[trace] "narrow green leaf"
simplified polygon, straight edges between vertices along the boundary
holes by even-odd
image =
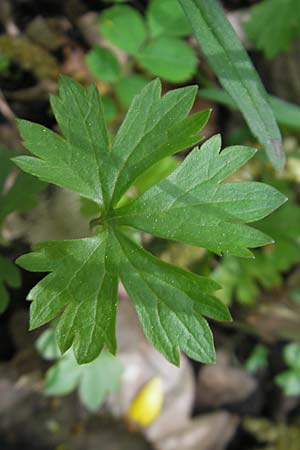
[[[208,141],[199,149],[194,149],[177,170],[168,177],[146,192],[132,203],[114,211],[116,221],[146,231],[163,238],[181,241],[190,244],[205,247],[217,253],[229,253],[239,256],[251,256],[250,248],[261,246],[273,242],[270,238],[260,231],[243,224],[259,220],[269,214],[286,201],[286,197],[270,186],[253,182],[219,183],[225,178],[250,159],[256,150],[248,147],[229,147],[220,153],[221,145],[220,136],[215,136]]]
[[[285,158],[282,150],[280,133],[272,110],[269,104],[265,90],[254,68],[252,63],[221,8],[215,0],[178,0],[191,23],[197,39],[204,53],[223,86],[238,106],[251,130],[265,148],[269,158],[276,169],[280,169],[284,166]]]
[[[280,125],[287,127],[293,130],[300,130],[300,107],[296,105],[283,100],[275,96],[269,95],[269,102],[273,110],[276,119]],[[199,90],[199,96],[230,107],[236,109],[237,109],[237,105],[235,103],[227,93],[221,89],[215,88],[204,88]]]
[[[135,180],[134,187],[138,191],[138,195],[140,195],[157,183],[169,175],[179,166],[180,162],[176,157],[172,156],[168,156],[151,167]]]

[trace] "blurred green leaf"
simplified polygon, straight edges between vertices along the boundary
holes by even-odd
[[[161,36],[146,45],[137,56],[140,63],[150,72],[170,82],[177,83],[183,82],[191,79],[195,72],[197,67],[197,58],[193,49],[185,42],[175,37],[169,37]]]
[[[78,388],[79,396],[82,403],[88,410],[95,411],[104,403],[107,394],[115,392],[119,389],[120,379],[122,372],[122,366],[119,360],[108,352],[102,352],[93,362],[83,365],[78,365],[71,349],[61,359],[47,371],[46,376],[45,391],[48,395],[55,396],[59,396],[66,395]]]
[[[299,396],[300,394],[300,373],[297,373],[292,370],[290,370],[281,373],[275,377],[275,381],[277,385],[281,387],[285,395],[290,396]]]
[[[115,101],[111,96],[107,95],[103,95],[102,98],[102,102],[103,110],[105,118],[106,121],[109,122],[113,121],[116,117],[118,112],[117,106]]]
[[[118,61],[116,57],[109,49],[97,47],[92,49],[87,53],[86,58],[86,63],[89,69],[96,79],[112,83],[117,81],[120,75],[120,67]]]
[[[17,153],[0,145],[0,239],[1,237],[1,228],[6,217],[13,212],[24,212],[29,210],[35,206],[37,194],[45,185],[30,175],[23,173],[14,174],[12,162],[9,158]],[[18,288],[21,284],[21,277],[19,269],[7,258],[0,255],[0,313],[4,312],[8,305],[9,301],[9,297],[7,287]]]
[[[291,190],[287,190],[286,193],[290,199],[290,202],[286,204],[273,215],[260,221],[255,224],[256,228],[264,233],[273,237],[276,243],[264,249],[255,251],[255,260],[243,260],[235,258],[231,256],[226,256],[222,259],[214,272],[213,277],[216,281],[222,285],[223,289],[218,292],[216,295],[229,305],[235,298],[242,304],[250,304],[255,302],[261,286],[267,290],[280,285],[282,281],[282,274],[299,261],[300,249],[300,208],[296,203],[292,201],[293,197]]]
[[[300,375],[300,343],[291,343],[287,345],[286,345],[284,349],[284,359],[287,365],[294,370],[299,372],[299,377]]]
[[[248,371],[255,374],[258,370],[265,368],[268,364],[268,350],[265,346],[261,345],[256,345],[252,351],[246,362],[245,366]]]
[[[103,352],[91,363],[80,366],[77,362],[71,349],[62,357],[58,347],[56,339],[55,327],[51,327],[42,333],[36,342],[36,348],[43,358],[47,360],[57,360],[57,362],[47,370],[45,384],[45,392],[49,395],[67,395],[77,388],[79,389],[79,397],[84,406],[92,412],[100,407],[108,393],[117,391],[119,384],[122,371],[122,366],[119,360],[107,352]]]
[[[86,367],[83,366],[84,369],[79,387],[79,394],[81,402],[90,410],[94,411],[100,407],[108,394],[117,392],[120,386],[120,381],[123,368],[119,359],[107,352],[102,352],[98,358]]]
[[[33,176],[20,172],[17,176],[13,184],[8,191],[4,192],[1,198],[0,195],[0,226],[6,216],[12,212],[16,211],[20,212],[24,212],[28,211],[33,208],[36,204],[37,198],[37,194],[45,187],[45,183],[42,182],[34,178]]]
[[[284,358],[285,362],[289,369],[277,375],[275,379],[276,384],[281,387],[286,396],[300,396],[300,343],[293,342],[285,346],[283,353]]]
[[[54,327],[50,327],[42,333],[39,337],[36,342],[36,348],[39,353],[44,359],[49,360],[54,360],[59,358],[62,356],[56,341],[55,331]]]
[[[9,295],[7,291],[7,286],[12,288],[16,288],[20,287],[21,283],[21,277],[20,272],[17,266],[7,258],[0,255],[0,313],[3,313],[7,307],[9,302]]]
[[[0,73],[6,73],[10,65],[10,61],[9,57],[8,57],[4,54],[0,53]]]
[[[133,55],[137,54],[146,39],[146,27],[143,18],[136,9],[126,5],[117,6],[117,5],[103,11],[103,12],[100,16],[100,31],[104,37],[117,47]]]
[[[258,49],[263,50],[266,57],[272,59],[281,52],[288,50],[294,37],[300,38],[300,4],[299,0],[264,0],[251,8],[251,13],[249,21],[245,23],[245,28],[249,37],[254,43]]]
[[[300,290],[299,288],[296,288],[289,290],[289,294],[293,301],[298,304],[300,303]]]
[[[124,108],[128,109],[135,95],[139,94],[142,89],[149,81],[145,76],[138,74],[132,74],[125,77],[118,81],[115,86],[116,91],[116,95],[117,95],[121,103]]]
[[[191,34],[192,30],[191,26],[185,16],[177,0],[151,0],[147,10],[147,20],[151,35],[154,37],[161,35],[176,36],[184,36]]]

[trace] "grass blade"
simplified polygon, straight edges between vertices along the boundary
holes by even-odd
[[[285,158],[282,148],[281,136],[271,107],[268,102],[267,95],[260,79],[251,61],[224,13],[222,9],[215,0],[179,0],[182,7],[192,26],[197,39],[206,57],[219,79],[222,85],[236,103],[253,133],[264,147],[270,160],[276,169],[280,169],[284,166]]]
[[[294,104],[281,99],[272,95],[268,95],[269,101],[274,113],[275,117],[277,121],[281,126],[289,128],[291,130],[300,131],[300,107]],[[233,109],[237,109],[237,106],[230,96],[223,90],[219,88],[215,87],[205,88],[199,90],[199,96],[212,101],[229,107]]]

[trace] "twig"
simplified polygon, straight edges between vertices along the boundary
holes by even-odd
[[[14,126],[16,126],[16,117],[14,113],[7,102],[3,94],[2,90],[0,90],[0,111],[5,118]]]

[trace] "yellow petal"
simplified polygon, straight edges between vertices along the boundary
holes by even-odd
[[[141,426],[145,427],[151,424],[160,414],[162,408],[163,402],[163,390],[162,381],[160,377],[156,376],[143,386],[134,399],[131,404],[127,414],[127,418],[131,421]]]

